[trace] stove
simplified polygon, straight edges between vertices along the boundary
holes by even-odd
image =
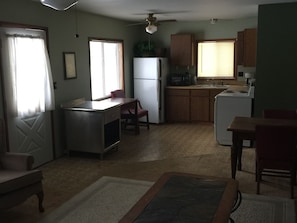
[[[226,130],[234,118],[235,116],[248,117],[252,117],[252,107],[254,95],[254,87],[250,87],[249,89],[245,90],[233,90],[229,89],[225,90],[219,94],[215,97],[214,118],[214,123],[215,137],[218,143],[222,145],[232,145],[232,132]],[[249,147],[251,146],[251,142],[247,140],[243,140],[243,146]]]
[[[217,97],[245,97],[254,98],[254,87],[251,87],[247,90],[228,90],[230,89],[225,90],[219,94],[218,93]]]

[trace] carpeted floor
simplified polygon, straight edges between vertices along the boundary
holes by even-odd
[[[213,132],[213,125],[209,124],[194,123],[192,124],[173,124],[151,125],[151,130],[141,129],[140,135],[136,136],[133,132],[123,132],[119,149],[118,151],[112,151],[104,156],[104,160],[100,160],[98,155],[86,154],[74,154],[60,158],[41,167],[44,175],[44,185],[45,199],[44,201],[45,213],[38,213],[37,200],[34,196],[24,203],[11,209],[0,212],[0,216],[1,222],[10,222],[8,223],[21,222],[28,223],[37,222],[40,218],[54,210],[72,197],[97,180],[102,176],[111,176],[141,180],[152,181],[156,181],[164,172],[171,171],[188,172],[203,175],[207,175],[225,177],[231,177],[230,162],[230,147],[221,146],[216,143]],[[236,178],[239,182],[239,188],[244,193],[254,194],[256,191],[256,186],[254,172],[255,157],[253,148],[248,148],[243,150],[243,170],[238,172]],[[265,180],[261,186],[261,193],[268,196],[277,196],[287,198],[289,197],[289,184],[287,179],[279,178],[281,179],[263,178]]]

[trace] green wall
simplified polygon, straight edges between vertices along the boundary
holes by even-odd
[[[60,104],[69,100],[77,98],[84,97],[88,100],[91,98],[90,93],[89,58],[88,43],[88,37],[93,37],[119,39],[124,39],[124,49],[125,83],[127,87],[127,93],[132,95],[131,89],[132,77],[131,59],[133,55],[133,47],[136,41],[137,36],[132,32],[127,30],[126,22],[121,21],[101,16],[79,12],[77,14],[79,38],[75,38],[76,29],[75,26],[75,12],[74,8],[66,11],[56,11],[42,5],[39,1],[25,0],[1,0],[0,5],[0,21],[18,23],[48,27],[49,41],[49,49],[53,78],[58,88],[55,90],[56,108],[54,115],[55,145],[57,157],[62,154],[64,146],[63,121],[62,112],[60,108]],[[77,79],[64,80],[63,52],[76,52]],[[0,114],[3,116],[2,102]]]
[[[279,4],[263,5],[259,7],[258,23],[257,68],[256,77],[255,100],[255,116],[260,116],[263,109],[268,108],[297,109],[297,31],[296,27],[297,21],[297,3],[289,3],[285,4]]]
[[[257,27],[257,18],[251,18],[239,20],[220,20],[216,25],[211,25],[209,21],[197,22],[183,22],[163,23],[158,29],[156,33],[152,35],[145,33],[144,26],[127,26],[130,22],[113,19],[83,12],[78,12],[78,28],[79,38],[75,38],[76,29],[75,26],[75,10],[71,9],[67,11],[56,11],[42,5],[39,1],[25,0],[0,0],[0,21],[42,26],[48,27],[49,33],[49,49],[54,82],[58,83],[55,91],[56,109],[54,112],[55,136],[55,145],[57,157],[62,154],[64,147],[63,120],[62,112],[59,105],[64,102],[75,98],[84,97],[88,100],[90,96],[89,53],[88,55],[88,37],[93,37],[119,39],[124,39],[124,48],[125,84],[128,97],[133,95],[133,74],[132,69],[133,47],[138,41],[147,40],[154,41],[158,47],[166,48],[169,56],[170,40],[170,35],[177,33],[194,33],[197,39],[236,38],[237,32],[246,28],[252,28]],[[78,75],[77,79],[68,80],[64,80],[63,55],[64,51],[76,52],[77,71]],[[0,116],[3,117],[3,108],[1,102],[0,109]],[[175,68],[178,72],[184,68]]]

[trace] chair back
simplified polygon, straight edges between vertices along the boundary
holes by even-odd
[[[264,109],[263,112],[263,117],[265,118],[282,119],[297,119],[297,115],[296,110],[290,110],[274,109]]]
[[[288,170],[293,164],[296,160],[296,128],[289,126],[281,126],[261,125],[257,125],[256,128],[256,158],[258,161],[261,160],[267,168]]]
[[[118,89],[120,90],[111,91],[111,98],[125,98],[125,94],[124,90]]]

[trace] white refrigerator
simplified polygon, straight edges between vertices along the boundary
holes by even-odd
[[[168,73],[168,58],[152,57],[145,57],[143,58],[134,58],[133,62],[134,80],[134,97],[139,99],[143,108],[148,110],[149,114],[149,122],[158,124],[164,122],[164,115],[165,98],[164,100],[166,82]]]

